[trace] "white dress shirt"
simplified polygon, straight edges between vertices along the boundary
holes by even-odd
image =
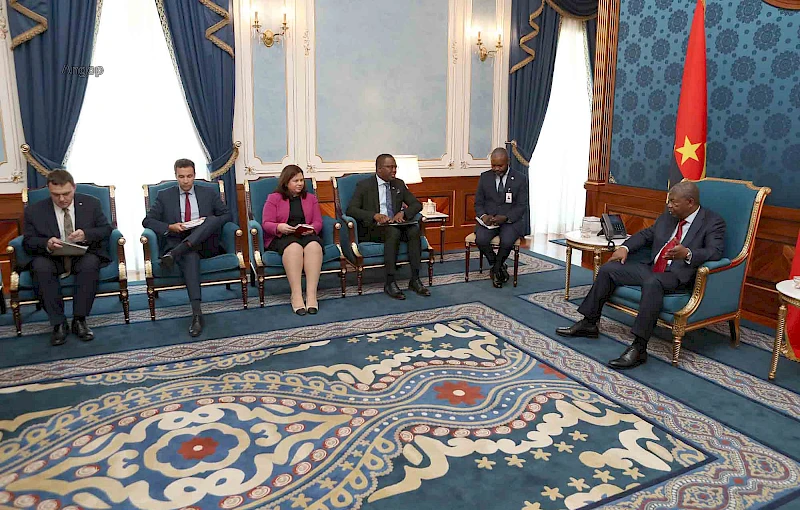
[[[65,214],[64,210],[53,202],[53,205],[58,225],[61,240],[66,242],[66,238],[64,224]],[[74,199],[67,208],[72,219],[73,231],[77,229],[75,222],[75,208]]]
[[[193,185],[192,188],[188,191],[189,195],[189,199],[191,210],[190,220],[195,220],[199,219],[200,215],[195,192],[195,188]],[[183,221],[185,217],[186,192],[179,188],[180,196],[179,202],[180,202],[181,221]]]
[[[388,215],[387,204],[386,200],[387,198],[387,193],[386,184],[389,184],[376,175],[376,177],[378,184],[379,197],[380,209],[380,214],[384,215]]]
[[[698,206],[698,209],[694,212],[685,218],[686,223],[683,227],[680,243],[682,244],[683,240],[687,234],[697,215],[700,209]],[[677,224],[668,241],[661,249],[653,260],[654,263],[659,257],[664,248],[677,234],[678,227]],[[684,260],[686,264],[691,263],[691,250]],[[668,260],[666,264],[671,266],[672,260]]]

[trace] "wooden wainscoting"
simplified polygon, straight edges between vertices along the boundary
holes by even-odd
[[[795,209],[765,205],[756,234],[756,241],[746,280],[743,304],[744,318],[774,327],[776,323],[778,299],[774,284],[787,278],[791,267],[800,224],[800,209]],[[612,184],[598,184],[586,183],[587,197],[586,214],[597,216],[605,212],[621,215],[629,233],[634,233],[653,224],[665,207],[666,191],[653,190]],[[591,257],[583,259],[584,267],[592,267]]]

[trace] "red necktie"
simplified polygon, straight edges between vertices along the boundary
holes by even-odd
[[[683,227],[687,223],[685,220],[681,220],[678,225],[677,231],[675,237],[668,242],[661,251],[652,269],[656,273],[662,273],[666,270],[667,264],[666,254],[681,242]]]
[[[185,192],[186,197],[185,206],[185,212],[184,221],[188,223],[191,219],[191,205],[189,197],[189,192]]]

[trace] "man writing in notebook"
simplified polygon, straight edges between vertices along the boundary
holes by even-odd
[[[31,270],[35,287],[53,328],[51,335],[51,344],[55,346],[64,344],[70,329],[65,315],[60,280],[75,275],[75,286],[71,332],[84,341],[91,341],[95,336],[86,323],[86,317],[90,314],[98,285],[100,268],[110,262],[108,243],[112,230],[99,201],[90,195],[78,194],[73,177],[65,170],[52,170],[46,178],[51,200],[44,200],[31,204],[25,209],[23,247],[32,255]],[[82,255],[62,256],[58,254],[66,242],[87,246],[86,251]]]

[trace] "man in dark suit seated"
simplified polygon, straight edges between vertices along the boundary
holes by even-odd
[[[410,191],[402,180],[396,178],[397,165],[395,159],[390,154],[380,154],[376,160],[376,175],[362,180],[357,185],[353,196],[345,214],[357,219],[359,232],[359,242],[375,242],[384,243],[385,278],[385,293],[396,299],[406,299],[395,280],[397,254],[401,241],[407,242],[409,263],[411,267],[411,278],[408,289],[420,295],[429,296],[430,292],[423,284],[418,276],[421,262],[421,235],[419,225],[415,223],[410,225],[390,225],[409,221],[422,210],[422,205]]]
[[[194,186],[195,174],[195,164],[189,159],[180,159],[175,162],[174,167],[177,185],[160,191],[142,223],[145,228],[150,228],[160,236],[159,245],[162,253],[160,260],[163,268],[170,271],[177,263],[184,278],[192,309],[192,319],[189,331],[192,337],[197,337],[202,331],[204,323],[201,308],[200,259],[218,255],[222,251],[220,243],[221,229],[230,219],[230,212],[215,189]],[[205,218],[202,224],[193,228],[186,228],[185,223],[200,219]]]
[[[475,197],[475,210],[477,215],[486,226],[477,223],[475,228],[476,244],[491,266],[490,275],[494,287],[499,288],[510,278],[505,262],[512,250],[517,239],[525,235],[525,217],[527,210],[529,192],[527,179],[522,174],[509,172],[509,156],[505,148],[496,148],[492,153],[490,159],[492,169],[481,173]],[[496,256],[490,243],[495,236],[500,236],[500,242]]]
[[[95,337],[86,323],[86,317],[90,314],[98,284],[100,267],[111,262],[108,253],[108,242],[112,229],[97,199],[88,195],[75,193],[76,188],[73,177],[65,170],[52,170],[47,177],[47,184],[52,200],[43,200],[29,205],[24,213],[23,247],[32,255],[31,270],[37,294],[40,298],[53,328],[50,341],[53,346],[64,344],[69,331],[65,314],[59,279],[74,274],[76,279],[76,288],[73,303],[72,332],[84,341],[91,341]],[[62,241],[88,246],[86,252],[79,256],[59,256],[52,253],[63,247]]]
[[[725,222],[719,215],[708,209],[700,207],[699,189],[694,182],[684,181],[673,186],[668,195],[667,211],[658,217],[654,225],[635,234],[614,251],[609,261],[601,267],[595,282],[578,310],[585,318],[569,328],[558,328],[556,332],[563,336],[597,337],[599,333],[597,325],[601,315],[602,307],[618,285],[640,286],[642,295],[637,316],[632,329],[635,339],[619,358],[610,361],[609,366],[619,369],[632,368],[646,362],[647,356],[646,350],[648,341],[656,325],[664,294],[689,290],[693,285],[698,267],[706,262],[718,260],[722,257],[724,246]],[[650,249],[648,262],[626,262],[629,254],[644,249]]]

